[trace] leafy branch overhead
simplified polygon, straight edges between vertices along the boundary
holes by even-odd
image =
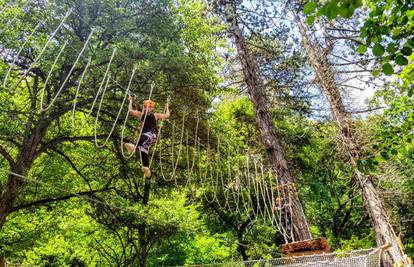
[[[394,1],[388,0],[369,0],[365,1],[359,0],[335,0],[331,1],[311,1],[306,3],[302,9],[307,16],[307,21],[309,25],[313,25],[315,18],[322,17],[331,20],[357,20],[362,13],[367,15],[359,29],[358,39],[360,43],[355,49],[358,53],[362,54],[371,53],[379,59],[383,64],[381,70],[385,75],[391,75],[395,73],[396,69],[402,69],[409,63],[414,47],[414,8],[411,0]]]

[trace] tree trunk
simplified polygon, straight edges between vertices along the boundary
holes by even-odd
[[[371,219],[372,226],[373,226],[378,247],[389,243],[392,247],[384,254],[383,259],[385,266],[392,266],[393,263],[404,262],[404,254],[397,242],[397,236],[394,231],[382,202],[372,180],[372,176],[361,173],[357,168],[357,164],[358,160],[361,156],[361,150],[360,141],[355,130],[352,119],[351,114],[347,112],[343,103],[340,91],[335,81],[335,73],[328,61],[327,55],[323,48],[317,41],[313,41],[308,33],[308,27],[299,16],[296,16],[296,20],[303,38],[304,45],[310,65],[314,68],[319,83],[330,105],[331,111],[339,127],[342,144],[348,154],[349,160],[354,169],[354,177],[357,179],[362,190],[362,194],[365,207]]]
[[[292,241],[304,240],[312,238],[303,209],[298,197],[289,198],[294,188],[296,180],[289,170],[285,157],[282,142],[280,137],[277,133],[269,111],[269,101],[266,95],[264,84],[260,76],[259,68],[255,59],[249,53],[245,39],[237,22],[235,3],[233,0],[228,0],[220,2],[225,8],[224,13],[226,20],[232,24],[231,32],[235,40],[238,56],[241,63],[244,75],[245,81],[248,87],[249,96],[254,106],[256,114],[256,120],[260,130],[261,138],[273,167],[277,174],[277,181],[281,189],[284,199],[282,203],[281,215],[285,217],[288,221],[288,231],[292,233]]]
[[[42,118],[38,122],[37,126],[29,136],[25,139],[21,150],[19,155],[14,164],[13,163],[9,171],[20,175],[25,176],[29,170],[37,155],[36,149],[40,144],[43,137],[45,135],[47,126],[45,124]],[[5,223],[7,217],[11,212],[19,190],[22,189],[25,183],[24,179],[10,173],[8,180],[1,193],[0,200],[0,231]]]
[[[144,221],[138,225],[138,233],[139,235],[138,240],[139,250],[138,255],[139,263],[138,263],[140,267],[146,267],[147,263],[148,252],[148,244],[151,237],[147,234],[148,231],[146,222]],[[149,199],[151,184],[151,178],[145,178],[145,182],[143,194],[142,203],[145,206],[147,206]]]
[[[7,216],[10,214],[19,189],[23,186],[24,180],[17,176],[12,174],[10,174],[7,182],[1,195],[0,200],[0,231],[4,225],[6,221]],[[11,169],[12,172],[22,175],[24,175],[27,173],[27,169],[23,169],[21,165]]]

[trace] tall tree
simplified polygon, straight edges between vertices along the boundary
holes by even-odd
[[[230,26],[229,30],[234,40],[235,45],[237,49],[237,55],[242,67],[245,81],[247,85],[249,97],[253,104],[255,109],[256,118],[260,131],[262,142],[267,152],[270,161],[277,174],[277,180],[283,194],[282,214],[290,223],[290,229],[288,230],[293,232],[293,241],[310,239],[311,235],[301,202],[298,198],[289,199],[289,186],[295,186],[296,179],[289,168],[284,153],[283,144],[271,117],[269,110],[269,101],[266,95],[265,87],[256,61],[248,49],[245,38],[240,27],[237,11],[238,1],[228,0],[223,0],[215,2],[225,20]]]
[[[346,109],[342,99],[341,92],[336,81],[336,75],[333,68],[330,64],[327,55],[329,48],[324,48],[316,39],[311,37],[310,30],[299,14],[295,14],[295,19],[298,24],[299,29],[303,39],[303,44],[307,54],[309,64],[313,67],[319,84],[327,99],[332,113],[337,123],[340,130],[340,137],[343,145],[347,152],[350,163],[354,169],[354,175],[361,188],[364,202],[366,209],[370,216],[377,243],[380,246],[390,243],[391,247],[384,255],[384,261],[387,266],[391,266],[394,263],[399,263],[404,261],[404,254],[398,243],[398,238],[392,226],[381,199],[375,187],[373,180],[373,176],[362,173],[358,168],[358,160],[362,158],[362,154],[361,141],[357,134],[351,115]]]

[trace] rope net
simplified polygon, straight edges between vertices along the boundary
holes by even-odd
[[[311,267],[323,267],[327,266],[332,267],[381,267],[380,261],[382,248],[371,248],[373,249],[368,249],[344,252],[327,253],[314,255],[279,258],[264,260],[245,261],[209,264],[193,265],[187,265],[185,266],[200,267],[265,267],[275,267],[279,266],[290,267],[302,266]]]

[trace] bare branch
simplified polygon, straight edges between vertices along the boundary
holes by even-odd
[[[104,188],[104,189],[88,191],[80,192],[67,195],[54,198],[49,198],[36,201],[19,205],[12,208],[11,212],[15,212],[20,210],[23,209],[32,207],[36,206],[45,205],[51,203],[70,199],[72,198],[86,195],[87,196],[92,196],[96,193],[101,192],[112,190],[112,188]]]
[[[38,155],[42,153],[56,145],[62,143],[67,142],[86,141],[91,141],[95,139],[95,137],[93,136],[76,136],[72,137],[66,136],[62,136],[64,137],[58,137],[52,140],[47,143],[43,144],[42,145],[37,151],[36,154]],[[98,140],[99,139],[106,138],[107,136],[107,134],[100,134],[102,135],[97,135]]]
[[[339,28],[327,27],[326,30],[335,31],[343,31],[355,33],[360,33],[360,31],[356,30],[341,28]]]
[[[13,166],[15,162],[14,161],[13,157],[6,151],[6,149],[1,146],[0,147],[0,154],[9,162],[10,166]]]
[[[386,107],[384,106],[380,106],[382,107],[371,108],[363,110],[353,111],[350,112],[353,114],[357,114],[366,113],[378,110],[385,109]]]

